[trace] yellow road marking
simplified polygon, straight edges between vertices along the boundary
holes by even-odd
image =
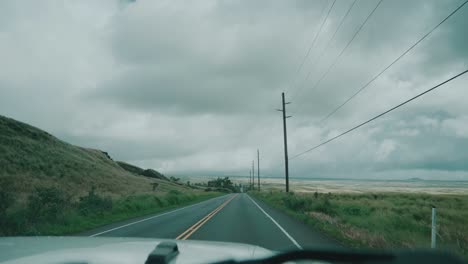
[[[185,240],[187,239],[202,226],[227,205],[227,204],[235,198],[239,194],[236,194],[228,200],[215,209],[200,220],[177,237],[176,239],[179,240]]]

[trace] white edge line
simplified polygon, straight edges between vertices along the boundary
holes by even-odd
[[[214,199],[219,199],[226,196],[225,194],[224,196],[216,197],[212,198],[208,200],[204,201],[191,205],[180,208],[167,212],[150,217],[140,220],[133,222],[120,226],[104,231],[94,234],[93,234],[88,237],[93,237],[97,236],[116,230],[139,223],[152,219],[160,217],[166,215],[195,206],[210,201]]]
[[[291,241],[297,248],[302,250],[303,249],[299,244],[291,235],[286,232],[287,231],[267,213],[247,194],[247,196],[262,212],[283,232]]]

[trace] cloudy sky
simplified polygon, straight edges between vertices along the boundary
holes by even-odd
[[[274,110],[281,105],[281,92],[286,92],[289,114],[294,116],[288,120],[289,153],[293,156],[343,131],[468,68],[468,4],[460,10],[344,107],[324,122],[320,120],[383,69],[461,4],[460,0],[383,1],[327,75],[316,84],[379,1],[357,0],[333,39],[333,35],[354,0],[288,1],[167,1],[139,0],[135,2],[111,0],[29,1],[0,1],[0,114],[37,126],[73,144],[106,150],[116,159],[178,175],[246,175],[257,148],[261,150],[261,167],[266,176],[283,176],[282,114]],[[291,177],[403,178],[418,177],[429,179],[468,179],[468,76],[463,76],[437,90],[333,142],[290,161]]]

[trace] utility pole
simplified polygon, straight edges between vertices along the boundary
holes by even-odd
[[[436,208],[434,205],[432,208],[432,220],[431,237],[431,248],[435,249],[436,247],[436,236],[437,232],[436,225]]]
[[[259,149],[257,149],[257,170],[258,186],[258,191],[260,191],[260,164],[259,166],[260,162],[260,158]]]
[[[252,171],[250,168],[249,173],[249,191],[251,189],[252,185]]]
[[[289,192],[289,175],[288,156],[287,137],[287,132],[286,119],[292,117],[286,115],[286,105],[291,103],[289,102],[285,102],[285,95],[283,91],[282,96],[282,109],[280,110],[278,109],[276,110],[282,112],[283,116],[283,127],[284,141],[284,145],[285,165],[285,174],[286,188],[286,192]]]
[[[254,160],[252,160],[252,188],[254,191],[255,187],[255,173]]]

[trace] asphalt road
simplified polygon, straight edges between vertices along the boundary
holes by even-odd
[[[87,236],[136,237],[200,240],[245,243],[260,246],[272,250],[286,250],[302,248],[320,248],[341,247],[338,243],[319,232],[258,200],[253,198],[246,193],[240,194],[231,194],[209,200],[186,207],[167,212],[117,223],[79,234]]]

